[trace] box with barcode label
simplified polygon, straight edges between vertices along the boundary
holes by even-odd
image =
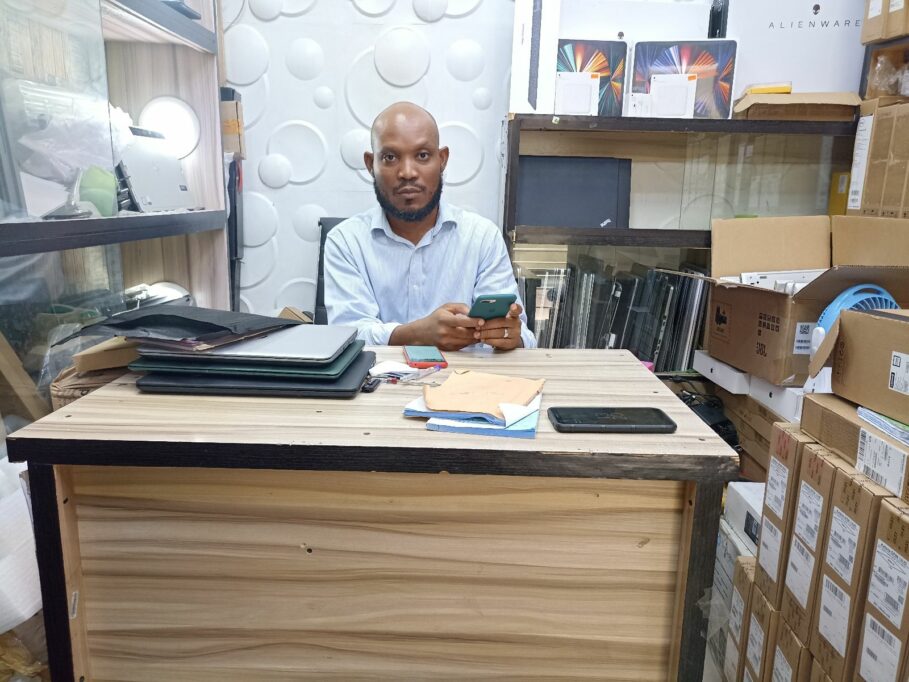
[[[902,682],[906,673],[906,651],[909,640],[909,611],[906,607],[909,588],[909,505],[899,500],[892,499],[882,502],[875,540],[860,640],[856,677],[867,682]]]
[[[894,495],[905,499],[909,498],[909,476],[907,472],[909,461],[909,447],[861,418],[858,413],[858,406],[837,396],[817,394],[806,396],[803,412],[802,428],[826,446],[855,465],[856,469],[887,489]]]
[[[744,668],[744,659],[747,642],[749,621],[751,613],[751,604],[756,558],[741,555],[735,562],[732,596],[727,632],[727,644],[724,656],[724,674],[726,679],[730,681],[742,680]]]
[[[769,463],[762,518],[755,582],[775,610],[780,609],[792,527],[795,516],[795,499],[802,455],[805,446],[812,442],[811,438],[800,431],[799,427],[793,424],[777,423],[773,428]]]
[[[859,632],[864,611],[864,603],[882,500],[892,496],[889,492],[864,475],[850,471],[838,470],[836,474],[831,495],[830,512],[821,567],[810,646],[811,652],[834,682],[841,682],[852,679],[858,654]]]
[[[810,679],[812,660],[808,647],[793,632],[786,623],[781,621],[779,624],[777,640],[772,652],[770,681],[775,682],[806,682]]]
[[[752,589],[751,608],[747,638],[745,644],[745,668],[756,682],[770,679],[770,672],[772,664],[772,653],[776,645],[779,620],[779,613],[768,601],[758,588]]]
[[[847,463],[819,444],[805,445],[800,467],[795,504],[795,518],[792,531],[781,606],[782,617],[798,638],[806,643],[810,640],[822,553],[828,522],[831,497],[836,471],[850,467]]]

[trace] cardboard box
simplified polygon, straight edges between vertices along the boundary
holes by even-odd
[[[727,486],[724,512],[723,516],[733,530],[749,549],[751,555],[757,555],[757,542],[760,531],[761,513],[764,497],[765,487],[764,483],[732,482]]]
[[[878,173],[873,179],[874,186],[869,185],[872,155],[878,164],[889,154],[889,146],[895,121],[891,112],[884,116],[888,108],[903,103],[905,99],[898,97],[887,96],[876,98],[863,102],[860,108],[860,115],[855,138],[847,214],[851,216],[866,215],[864,208],[870,209],[868,215],[876,215],[879,209],[883,188],[882,184],[885,170],[878,168]],[[881,121],[886,119],[887,123],[881,126]]]
[[[896,220],[851,216],[849,217],[834,217],[831,222],[832,232],[832,262],[837,263],[847,263],[851,265],[886,266],[901,266],[909,262],[909,220]],[[869,236],[874,237],[869,242]]]
[[[907,175],[909,171],[909,104],[900,104],[893,108],[895,113],[894,129],[890,147],[888,151],[887,163],[881,203],[881,216],[889,218],[901,218]]]
[[[242,101],[222,101],[220,107],[222,134],[222,144],[224,153],[234,153],[242,159],[246,158],[243,112]]]
[[[831,499],[831,509],[825,541],[824,559],[820,575],[810,647],[813,655],[821,664],[833,682],[844,682],[853,676],[858,650],[858,633],[864,609],[863,601],[867,585],[881,501],[891,494],[861,474],[841,470],[836,473]]]
[[[708,379],[731,394],[747,394],[750,384],[750,375],[734,368],[729,365],[709,356],[705,351],[695,350],[692,366],[695,370]]]
[[[743,679],[744,659],[740,645],[733,638],[731,633],[727,633],[726,646],[724,654],[723,677],[727,682],[738,682]]]
[[[760,378],[753,379],[749,394],[763,409],[777,415],[781,421],[792,422],[799,422],[801,413],[803,397],[805,392],[802,387],[788,387],[776,386]]]
[[[711,251],[713,282],[707,320],[707,342],[709,355],[743,371],[777,386],[802,386],[808,378],[811,336],[820,314],[836,296],[851,285],[872,281],[890,290],[898,300],[909,300],[909,267],[860,267],[838,263],[794,295],[726,281],[721,278],[749,272],[802,269],[821,269],[830,267],[832,229],[829,216],[814,217],[720,220],[713,221],[713,247]],[[864,248],[878,252],[881,247],[868,244],[877,237],[873,225],[868,228],[865,242],[854,245],[854,254],[838,249],[846,261],[865,259]]]
[[[826,336],[811,364],[811,369],[814,374],[826,363],[833,362],[832,389],[836,394],[862,406],[904,423],[909,423],[909,310],[891,311],[843,311]],[[896,280],[885,287],[899,301],[904,300],[909,288],[909,282]]]
[[[740,448],[754,459],[762,469],[766,472],[769,465],[770,449],[770,442],[764,439],[751,428],[748,424],[732,420],[736,428]]]
[[[788,539],[791,535],[795,512],[798,479],[804,447],[813,441],[800,431],[797,425],[779,423],[774,426],[764,503],[762,511],[762,521],[755,582],[771,606],[776,610],[780,610],[789,550]]]
[[[861,472],[898,497],[909,500],[909,477],[907,473],[907,461],[909,457],[909,447],[860,418],[857,413],[857,406],[835,395],[814,395],[806,398],[802,427],[809,434],[851,463]]]
[[[867,44],[883,40],[885,39],[886,26],[887,18],[889,14],[889,0],[866,0],[865,16],[862,28],[861,37],[862,44]]]
[[[862,102],[861,98],[853,92],[837,93],[756,94],[745,95],[733,108],[733,118],[755,120],[825,121],[853,122],[857,108]]]
[[[774,682],[809,682],[811,674],[812,660],[808,647],[797,637],[784,621],[779,623],[777,641],[773,651],[773,660],[770,679]]]
[[[766,483],[767,471],[757,460],[746,451],[742,450],[739,454],[740,460],[740,474],[741,478],[749,482]]]
[[[123,337],[114,337],[73,355],[73,363],[77,372],[82,373],[107,369],[126,367],[130,363],[138,359],[138,342],[127,340]]]
[[[878,109],[874,121],[869,150],[862,204],[862,216],[883,216],[883,193],[893,140],[893,136],[896,125],[898,106],[889,106]]]
[[[769,674],[772,664],[772,656],[776,641],[779,622],[779,612],[775,610],[756,585],[752,592],[751,612],[747,640],[745,660],[746,669],[750,672],[755,682],[759,682],[770,679]]]
[[[752,397],[737,395],[733,395],[718,389],[716,393],[723,402],[725,413],[736,426],[740,423],[750,427],[757,439],[769,448],[769,443],[772,433],[773,425],[778,422],[791,421],[784,418]]]
[[[815,659],[813,659],[812,664],[810,682],[832,682],[831,678],[826,673],[820,663]]]
[[[846,215],[847,209],[851,172],[835,171],[831,173],[831,183],[828,198],[828,214],[832,216],[839,215]]]
[[[882,502],[874,546],[874,552],[862,625],[856,678],[870,682],[900,682],[905,678],[907,664],[905,652],[909,638],[909,611],[906,607],[909,585],[909,505],[899,500],[892,499]]]
[[[909,32],[909,12],[906,7],[905,0],[889,0],[889,10],[886,17],[884,32],[884,38],[888,40],[902,36]],[[888,0],[883,0],[883,2],[888,2]]]
[[[727,639],[727,645],[724,658],[724,672],[727,680],[741,680],[745,668],[744,655],[747,644],[749,622],[751,614],[751,602],[754,583],[754,576],[756,561],[754,557],[741,557],[736,562],[733,581],[733,593]]]
[[[810,641],[821,561],[828,524],[831,496],[836,472],[849,466],[824,447],[817,444],[810,444],[805,446],[799,471],[795,518],[791,535],[781,608],[782,617],[800,640],[806,643]]]
[[[754,558],[754,553],[748,540],[741,537],[739,533],[735,531],[725,517],[721,517],[717,541],[715,568],[715,573],[722,572],[727,578],[730,589],[726,594],[726,598],[731,598],[731,586],[737,560],[741,557],[747,557]]]

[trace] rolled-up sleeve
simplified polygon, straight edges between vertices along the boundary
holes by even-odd
[[[357,330],[357,338],[369,345],[387,345],[393,332],[401,323],[395,322],[382,322],[379,318],[379,307],[372,289],[356,265],[353,254],[344,239],[336,231],[329,234],[326,241],[324,255],[324,296],[329,324],[354,326]]]
[[[512,264],[504,241],[498,229],[493,224],[492,229],[488,231],[484,237],[484,251],[481,258],[481,264],[474,290],[477,295],[507,293],[515,293],[522,308],[521,318],[521,336],[524,348],[537,348],[537,341],[534,334],[527,326],[527,318],[525,306],[517,287]]]

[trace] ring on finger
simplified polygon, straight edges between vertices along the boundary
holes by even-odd
[[[504,339],[508,339],[509,337],[509,330],[506,328],[504,331],[503,337]]]

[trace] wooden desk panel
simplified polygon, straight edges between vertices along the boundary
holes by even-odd
[[[73,467],[74,495],[77,508],[93,681],[371,679],[666,679],[678,576],[684,483],[446,475]]]

